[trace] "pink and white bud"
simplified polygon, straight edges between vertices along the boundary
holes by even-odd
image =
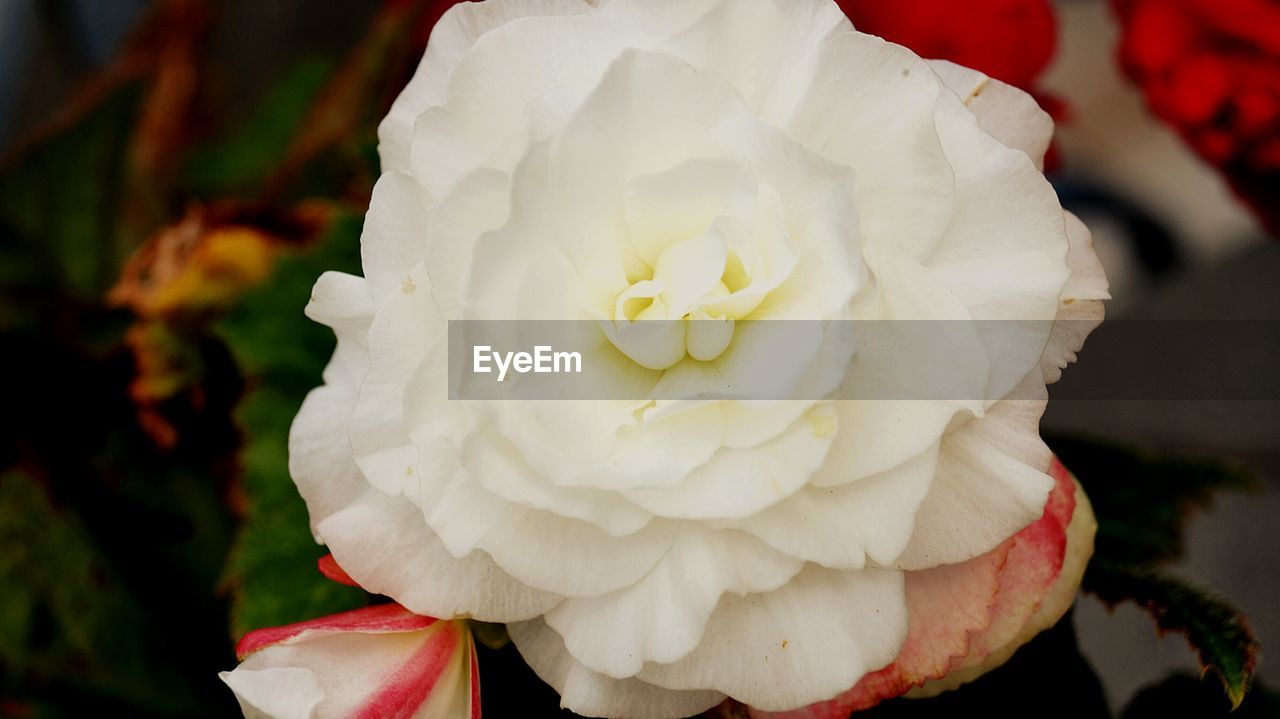
[[[383,604],[280,627],[256,630],[246,635],[236,647],[241,663],[235,670],[219,675],[235,693],[246,719],[480,719],[479,683],[474,643],[464,620],[447,621],[416,615],[397,604]]]

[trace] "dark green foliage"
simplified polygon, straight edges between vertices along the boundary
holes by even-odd
[[[306,320],[301,314],[316,278],[326,270],[358,271],[360,217],[347,217],[337,221],[318,246],[281,258],[271,279],[245,297],[240,306],[218,328],[248,378],[251,386],[236,414],[244,436],[242,489],[248,508],[227,570],[233,590],[232,626],[237,637],[249,630],[312,618],[358,606],[366,600],[363,591],[328,581],[316,569],[316,560],[324,553],[311,536],[306,509],[287,472],[287,437],[290,424],[308,390],[320,384],[322,372],[335,343],[330,329]]]
[[[1127,563],[1167,562],[1179,558],[1184,552],[1184,531],[1186,520],[1193,510],[1206,508],[1216,491],[1248,489],[1252,483],[1251,475],[1242,468],[1221,460],[1149,454],[1109,443],[1080,439],[1050,438],[1050,445],[1066,465],[1084,484],[1097,515],[1099,524],[1095,556],[1110,562]]]
[[[1199,656],[1201,664],[1220,678],[1232,706],[1239,706],[1249,689],[1257,665],[1259,646],[1242,614],[1218,597],[1154,568],[1095,561],[1088,570],[1084,587],[1110,606],[1131,600],[1145,609],[1155,620],[1161,631],[1171,631],[1183,634]]]

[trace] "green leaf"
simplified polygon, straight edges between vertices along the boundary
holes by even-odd
[[[1280,695],[1260,683],[1256,683],[1240,706],[1233,709],[1229,700],[1224,697],[1216,682],[1187,674],[1176,673],[1155,684],[1143,688],[1132,698],[1121,714],[1121,719],[1167,719],[1171,717],[1193,717],[1200,719],[1272,719],[1280,716]]]
[[[109,562],[101,555],[77,520],[52,506],[42,486],[23,472],[11,471],[0,475],[0,587],[0,660],[5,684],[28,685],[28,679],[39,677],[42,683],[56,680],[76,689],[162,712],[173,711],[175,698],[164,687],[175,687],[171,673],[147,660],[146,617],[118,580]]]
[[[310,59],[295,66],[276,83],[254,113],[222,141],[203,148],[194,155],[186,169],[186,181],[192,193],[207,197],[256,195],[263,182],[282,160],[314,100],[332,74],[333,62],[321,59]]]
[[[141,87],[135,84],[117,89],[74,122],[20,153],[0,168],[0,241],[0,287],[6,295],[46,292],[58,288],[82,299],[98,299],[116,278],[121,264],[132,247],[120,231],[122,197],[128,186],[126,150],[138,108]],[[0,327],[15,324],[18,317],[0,317]]]
[[[1096,561],[1091,563],[1084,579],[1084,590],[1094,593],[1107,605],[1112,606],[1132,600],[1152,615],[1161,631],[1174,631],[1185,635],[1205,670],[1212,670],[1220,679],[1233,708],[1239,706],[1249,689],[1258,661],[1259,645],[1242,614],[1222,600],[1180,579],[1152,568]]]
[[[363,591],[327,580],[318,573],[315,562],[324,554],[311,535],[306,509],[287,471],[287,437],[291,422],[307,392],[321,383],[321,372],[333,351],[334,341],[331,331],[306,319],[302,312],[317,277],[326,270],[358,271],[360,217],[344,215],[314,247],[302,249],[280,259],[272,277],[250,295],[217,327],[252,386],[236,413],[245,439],[242,457],[246,516],[225,576],[232,587],[232,625],[237,637],[252,629],[294,622],[361,606],[367,598]]]
[[[1252,476],[1242,468],[1220,460],[1144,453],[1107,443],[1081,439],[1052,437],[1047,440],[1054,451],[1083,484],[1094,507],[1099,523],[1095,553],[1096,560],[1119,563],[1169,562],[1181,556],[1185,548],[1184,525],[1191,511],[1208,507],[1214,491],[1247,489],[1253,486]]]

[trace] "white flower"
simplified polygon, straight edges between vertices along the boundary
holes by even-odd
[[[694,714],[730,697],[771,712],[831,698],[895,659],[908,633],[908,573],[983,556],[1040,516],[1050,490],[1049,453],[1037,434],[1046,390],[1100,317],[1107,286],[1083,225],[1063,211],[1039,167],[1051,133],[1050,119],[1022,92],[948,63],[926,62],[903,48],[855,31],[832,0],[491,0],[454,6],[438,24],[420,68],[381,127],[383,166],[362,237],[365,278],[327,273],[316,286],[308,315],[334,328],[340,343],[321,386],[308,397],[292,429],[290,469],[311,511],[315,532],[354,579],[419,614],[506,622],[521,653],[572,710],[589,715],[668,718]],[[744,402],[447,400],[446,321],[462,319],[600,319],[639,381],[685,397],[743,372],[767,341],[743,319],[1044,319],[1033,357],[1007,353],[971,324],[957,323],[987,363],[974,369],[992,399]],[[838,368],[846,389],[888,382],[898,358],[859,344],[851,366]],[[819,352],[820,337],[794,346],[795,367],[774,367],[778,384],[798,392]],[[627,339],[636,319],[675,320],[663,341]]]

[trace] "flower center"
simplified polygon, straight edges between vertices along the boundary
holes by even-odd
[[[760,304],[769,288],[757,281],[764,270],[762,258],[751,252],[750,232],[729,217],[717,218],[701,235],[672,244],[661,252],[652,268],[639,261],[628,276],[633,283],[617,296],[611,322],[606,323],[606,331],[616,347],[634,361],[649,369],[664,370],[689,357],[699,361],[711,361],[720,356],[731,344],[736,321],[745,318]]]

